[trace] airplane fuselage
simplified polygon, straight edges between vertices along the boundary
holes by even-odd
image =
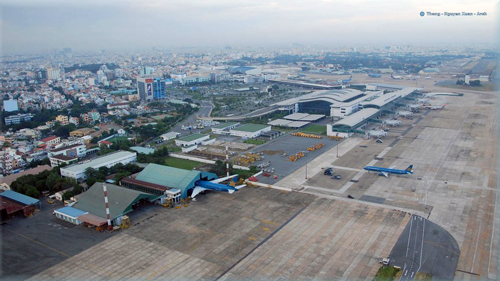
[[[231,186],[221,184],[217,183],[213,183],[208,181],[203,181],[201,180],[197,182],[196,185],[210,190],[223,191],[227,192],[231,190],[232,191],[237,191],[237,189]]]
[[[402,170],[385,168],[381,167],[368,166],[364,167],[364,170],[378,172],[382,173],[399,174],[410,174],[413,172],[406,170]]]

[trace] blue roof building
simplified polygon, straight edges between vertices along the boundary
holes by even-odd
[[[11,190],[7,190],[2,193],[0,193],[0,196],[4,197],[19,203],[26,205],[34,205],[39,203],[41,202],[37,199],[21,194]]]

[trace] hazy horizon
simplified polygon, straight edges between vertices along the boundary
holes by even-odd
[[[28,53],[40,53],[49,49],[69,47],[76,51],[122,50],[178,48],[184,46],[232,46],[255,45],[283,46],[293,44],[334,46],[387,45],[460,45],[497,44],[497,31],[496,0],[468,1],[443,1],[437,4],[432,1],[410,1],[402,3],[395,1],[369,1],[365,0],[337,1],[320,0],[316,1],[278,0],[271,2],[260,0],[227,1],[219,0],[178,0],[168,1],[110,0],[105,2],[93,0],[87,1],[72,1],[52,0],[42,1],[28,0],[22,1],[4,0],[1,6],[0,21],[1,55]],[[454,17],[419,16],[421,12],[486,12],[488,16]]]

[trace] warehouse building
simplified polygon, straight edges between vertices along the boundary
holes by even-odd
[[[209,135],[201,134],[193,134],[175,140],[176,147],[177,146],[184,147],[188,147],[201,144],[204,141],[209,139],[210,137]]]
[[[244,124],[244,125],[231,129],[230,132],[231,135],[240,137],[245,138],[255,138],[261,135],[262,133],[271,131],[271,126],[267,125],[253,124]]]
[[[60,171],[62,177],[68,177],[73,178],[77,180],[82,180],[86,179],[85,171],[87,168],[91,168],[98,169],[105,166],[109,168],[119,163],[126,165],[137,160],[137,153],[133,152],[123,151],[118,151],[113,153],[90,160],[91,161],[86,161],[61,168]]]
[[[9,190],[11,189],[10,185],[20,177],[27,175],[35,175],[40,173],[44,171],[50,171],[51,167],[48,165],[43,165],[21,172],[3,177],[0,178],[0,188],[3,190]]]
[[[241,124],[238,122],[229,122],[225,123],[222,123],[211,128],[212,132],[212,133],[222,135],[228,135],[230,134],[230,130],[236,127]]]
[[[155,164],[149,164],[146,168],[135,176],[135,178],[129,177],[122,179],[122,185],[128,188],[139,190],[160,196],[160,193],[164,193],[166,197],[173,196],[171,193],[180,192],[180,198],[183,199],[191,195],[192,191],[196,185],[196,182],[200,180],[212,180],[218,178],[216,174],[207,172],[192,170],[186,170]]]
[[[54,213],[59,219],[62,219],[74,224],[78,225],[84,222],[94,226],[101,226],[107,224],[106,206],[104,196],[103,183],[95,183],[89,190],[75,197],[76,203],[70,207],[66,207],[55,210]],[[158,196],[125,188],[111,184],[106,184],[108,203],[109,201],[109,210],[111,222],[115,226],[121,223],[121,218],[139,207],[140,205],[147,204],[156,200]]]
[[[22,216],[26,217],[31,216],[36,208],[41,208],[41,204],[39,200],[10,190],[0,193],[0,217],[2,221],[9,218],[16,216]]]

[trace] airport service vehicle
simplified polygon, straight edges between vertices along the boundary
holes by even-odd
[[[341,175],[336,175],[332,177],[332,179],[341,180],[342,179]]]
[[[407,169],[403,170],[394,169],[395,166],[394,166],[387,168],[371,166],[368,166],[364,167],[364,170],[376,172],[378,172],[378,175],[388,177],[390,173],[391,174],[399,174],[403,175],[408,174],[413,174],[413,165],[410,165]]]

